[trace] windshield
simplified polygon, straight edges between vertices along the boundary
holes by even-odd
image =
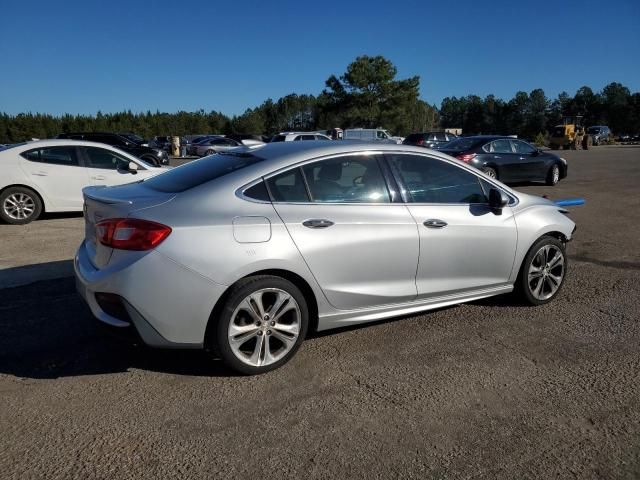
[[[254,164],[263,160],[263,158],[244,152],[227,152],[203,158],[173,169],[163,174],[148,179],[144,181],[144,185],[155,190],[168,193],[179,193]]]
[[[467,138],[459,138],[447,143],[444,149],[451,150],[462,151],[472,149],[487,140],[469,137]]]
[[[138,144],[141,144],[145,142],[145,140],[141,137],[137,135],[133,134],[122,134],[120,135],[131,141]]]

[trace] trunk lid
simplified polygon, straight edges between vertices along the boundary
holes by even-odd
[[[130,216],[133,212],[158,205],[169,201],[175,197],[175,193],[159,192],[145,187],[141,182],[111,187],[97,186],[83,188],[85,228],[85,248],[94,267],[100,269],[108,265],[114,250],[97,241],[95,227],[98,222],[112,218],[125,218]]]

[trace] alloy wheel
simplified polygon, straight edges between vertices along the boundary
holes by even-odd
[[[287,355],[296,344],[301,331],[301,313],[300,308],[293,296],[283,290],[276,288],[266,288],[254,292],[245,297],[235,309],[228,327],[228,341],[233,353],[241,362],[254,367],[261,367],[275,363]]]
[[[556,164],[553,168],[552,174],[553,178],[553,182],[554,184],[558,183],[560,175],[559,169],[557,165]]]
[[[15,193],[5,198],[2,206],[4,213],[10,218],[14,220],[26,220],[34,214],[36,207],[35,201],[30,195],[23,193]]]
[[[548,244],[541,247],[532,258],[528,273],[528,287],[533,297],[539,300],[546,300],[555,295],[562,283],[565,272],[565,262],[564,255],[560,248],[552,244]]]

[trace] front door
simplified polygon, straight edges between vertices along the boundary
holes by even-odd
[[[415,154],[393,154],[387,156],[395,173],[402,182],[406,193],[409,209],[418,226],[420,241],[420,255],[416,281],[419,298],[427,298],[455,294],[507,284],[512,271],[516,249],[517,235],[514,217],[509,207],[504,208],[499,216],[489,209],[485,192],[478,177],[468,170],[444,160]]]
[[[419,239],[415,223],[406,206],[401,203],[391,203],[391,197],[380,168],[380,156],[359,154],[341,156],[314,162],[271,177],[267,181],[276,211],[285,224],[292,238],[328,300],[336,308],[346,310],[411,301],[416,297],[415,273],[418,260]]]
[[[133,182],[139,180],[140,178],[128,171],[129,159],[111,150],[105,148],[84,146],[86,147],[81,147],[89,176],[90,181],[92,185],[103,185],[110,186],[123,184]]]

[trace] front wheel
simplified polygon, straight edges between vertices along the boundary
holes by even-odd
[[[559,182],[560,178],[560,170],[558,165],[554,164],[550,169],[546,176],[545,183],[550,186],[554,186]]]
[[[38,218],[42,211],[42,203],[36,192],[24,187],[13,187],[5,190],[0,196],[0,218],[9,224],[20,225],[26,224]]]
[[[212,346],[227,365],[239,373],[250,375],[263,373],[282,366],[293,357],[305,336],[308,328],[308,312],[306,300],[298,288],[287,280],[275,276],[261,275],[241,280],[230,292],[218,318]]]
[[[515,287],[525,301],[532,305],[541,305],[549,302],[555,298],[559,292],[565,279],[567,268],[567,261],[565,248],[563,243],[555,237],[544,236],[533,245],[527,254],[521,267]]]

